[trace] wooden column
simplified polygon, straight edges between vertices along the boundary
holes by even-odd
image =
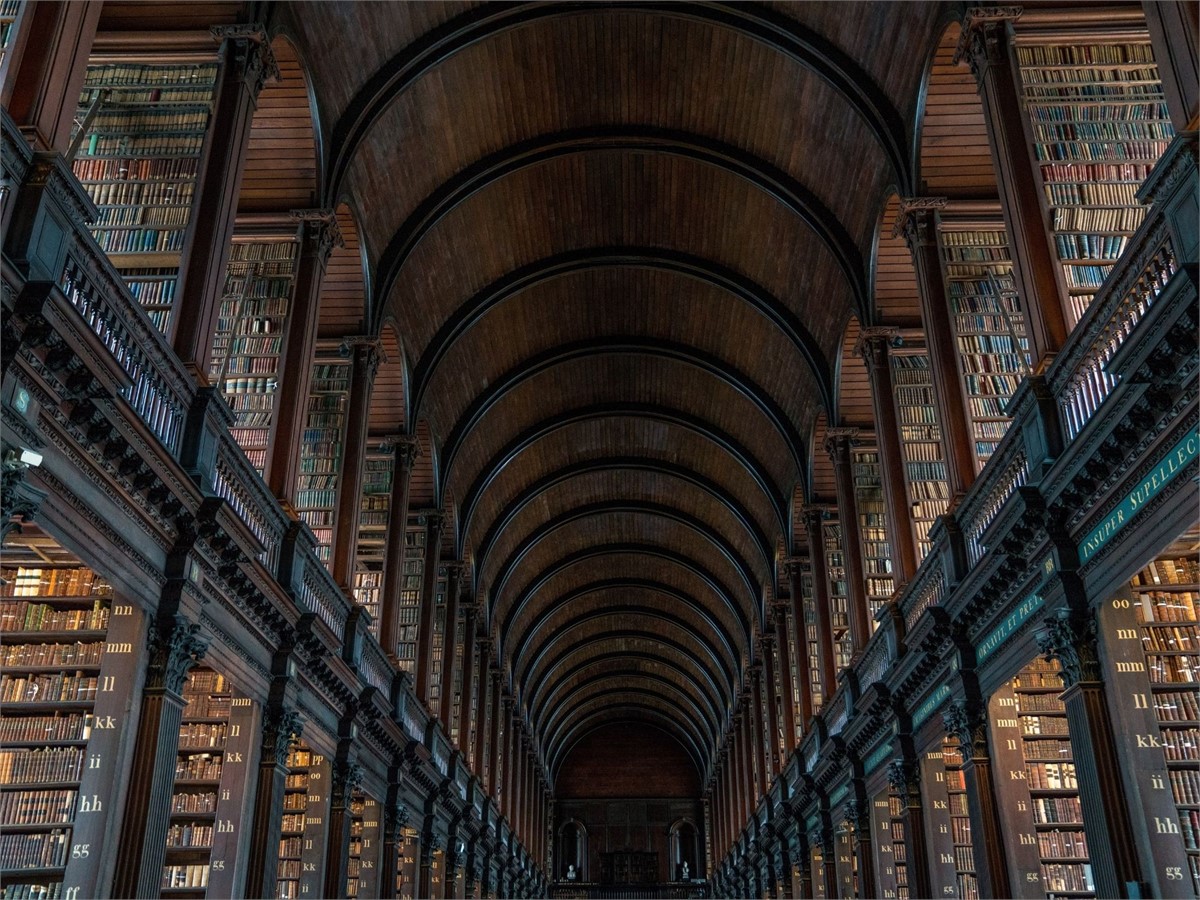
[[[869,379],[888,525],[888,536],[897,588],[901,587],[912,579],[917,569],[916,547],[907,493],[904,463],[888,347],[898,338],[898,332],[891,328],[864,328],[855,349],[865,361]]]
[[[403,581],[409,499],[409,484],[413,465],[420,451],[418,439],[414,436],[402,435],[391,439],[395,458],[392,478],[384,566],[383,589],[381,599],[380,643],[385,652],[395,661],[400,631],[400,597]]]
[[[19,15],[19,28],[11,36],[5,59],[4,78],[0,100],[35,150],[65,154],[69,148],[71,130],[85,78],[89,53],[95,38],[102,6],[101,2],[54,2],[36,0],[27,3]]]
[[[343,460],[337,488],[338,492],[332,555],[332,575],[348,594],[353,590],[357,563],[357,545],[362,497],[362,480],[366,454],[371,394],[381,358],[381,341],[371,337],[353,337],[344,339],[343,344],[352,357],[351,381],[347,407]]]
[[[349,754],[353,753],[351,740],[343,738],[340,742],[339,751],[331,767],[331,780],[330,803],[327,826],[323,896],[334,898],[342,896],[345,892],[347,881],[349,844],[351,825],[350,809],[353,792],[361,780],[361,769]]]
[[[831,826],[824,826],[821,838],[822,845],[823,873],[827,898],[840,898],[840,881],[837,870],[837,859],[836,844]]]
[[[888,768],[887,775],[889,783],[903,803],[903,819],[905,830],[906,859],[908,882],[912,897],[932,897],[933,893],[929,862],[929,849],[924,812],[920,788],[920,767],[915,759],[906,757],[894,759]]]
[[[803,733],[807,733],[813,712],[811,674],[808,642],[802,586],[802,576],[805,563],[803,557],[790,557],[784,560],[784,574],[788,581],[791,597],[796,659],[796,672],[798,679],[799,704],[795,711]],[[794,741],[793,749],[799,743]]]
[[[444,520],[442,514],[435,510],[425,514],[426,534],[425,555],[421,599],[418,615],[418,637],[416,653],[416,692],[432,715],[437,715],[429,695],[432,682],[433,646],[435,627],[436,593],[439,571],[442,533]]]
[[[489,761],[488,772],[488,792],[494,803],[498,803],[499,794],[501,783],[498,777],[501,751],[500,745],[501,741],[500,734],[502,711],[502,697],[501,674],[499,668],[492,666],[489,672],[491,705],[488,750]]]
[[[794,701],[795,684],[792,671],[792,655],[787,628],[787,607],[783,604],[774,604],[771,612],[775,629],[776,658],[780,673],[780,684],[783,695],[781,703],[784,757],[780,764],[780,769],[785,767],[796,746],[795,712]]]
[[[867,606],[865,569],[862,556],[861,530],[854,487],[851,449],[859,433],[857,428],[832,428],[827,431],[825,448],[833,463],[839,520],[843,537],[843,556],[846,568],[851,642],[856,656],[864,648],[872,633],[870,614]]]
[[[288,504],[294,499],[300,463],[300,455],[297,450],[301,443],[306,422],[318,324],[320,292],[329,257],[334,246],[342,242],[333,210],[302,210],[291,213],[299,222],[300,246],[292,301],[282,341],[268,455],[264,479],[276,497]]]
[[[736,841],[737,834],[744,819],[744,812],[747,807],[746,792],[746,782],[744,766],[742,727],[743,712],[739,710],[734,716],[732,723],[730,755],[731,759],[731,784],[733,793],[730,843]]]
[[[1075,613],[1064,609],[1048,616],[1036,638],[1043,653],[1059,661],[1065,690],[1061,697],[1065,707],[1085,830],[1097,897],[1131,897],[1128,886],[1148,881],[1142,875],[1136,850],[1137,844],[1127,804],[1122,769],[1100,669],[1096,621],[1090,609]],[[1073,581],[1080,595],[1083,591],[1075,575],[1062,576]]]
[[[121,832],[127,837],[118,846],[112,894],[116,897],[158,897],[162,881],[180,727],[185,702],[182,693],[189,672],[202,659],[208,644],[198,636],[199,627],[180,615],[161,618],[151,631],[147,675],[137,722],[131,770],[138,776],[130,779]]]
[[[269,703],[264,715],[261,750],[255,793],[248,857],[245,896],[249,898],[274,898],[278,867],[279,844],[282,831],[283,803],[287,772],[287,757],[292,744],[300,737],[302,726],[297,710],[279,700]],[[287,685],[273,686],[272,693],[282,693]]]
[[[403,855],[404,829],[407,823],[407,810],[399,800],[400,784],[392,776],[400,776],[399,767],[391,767],[389,774],[388,799],[384,809],[383,845],[381,859],[380,896],[381,900],[396,900],[398,894],[397,883],[401,860]]]
[[[936,212],[945,206],[946,198],[906,198],[901,200],[897,226],[902,229],[913,259],[921,303],[921,312],[930,364],[952,509],[974,480],[974,456],[954,334],[950,319],[949,304],[942,272],[937,236]]]
[[[1015,284],[1025,316],[1034,371],[1041,373],[1066,341],[1069,329],[1063,300],[1067,295],[1041,200],[1042,187],[1026,129],[1019,73],[1011,50],[1011,20],[1021,13],[1019,7],[971,7],[964,21],[956,61],[966,56],[976,80],[989,136],[989,145],[996,172],[997,190],[1002,205],[1010,244]]]
[[[506,692],[502,692],[502,700],[504,724],[504,734],[502,738],[502,773],[501,810],[511,827],[513,815],[513,797],[514,781],[512,767],[514,741],[513,698]]]
[[[462,657],[462,690],[459,715],[459,748],[464,760],[470,764],[473,771],[478,775],[478,768],[473,759],[472,721],[483,721],[476,713],[475,679],[476,675],[476,605],[469,601],[463,607],[463,629],[464,645]],[[476,729],[482,726],[476,723]]]
[[[1197,34],[1200,29],[1200,9],[1195,2],[1174,0],[1143,0],[1142,4],[1172,123],[1176,131],[1195,130],[1200,126],[1200,65],[1197,54]]]
[[[823,512],[817,508],[809,508],[804,511],[803,518],[808,536],[813,585],[813,602],[815,611],[818,651],[818,661],[821,678],[822,708],[826,705],[836,689],[836,668],[833,650],[830,602],[823,530]]]
[[[478,654],[478,669],[476,677],[478,687],[475,702],[477,706],[473,764],[475,773],[488,790],[484,779],[487,754],[487,733],[490,725],[488,714],[491,702],[489,675],[489,661],[492,641],[486,636],[481,635],[477,638]]]
[[[257,99],[266,82],[280,74],[266,33],[261,25],[236,25],[213,28],[213,36],[220,40],[218,74],[204,147],[199,164],[190,223],[184,242],[177,287],[179,296],[187,300],[176,305],[173,340],[174,350],[202,387],[208,385],[208,371],[225,282],[226,271],[251,127]]]
[[[770,721],[763,721],[762,708],[762,683],[767,674],[763,670],[763,660],[759,659],[756,666],[750,667],[750,702],[754,704],[754,710],[750,717],[750,735],[753,743],[757,775],[754,782],[759,796],[767,792],[767,786],[770,781],[770,768],[772,768],[772,755],[767,748],[767,727]],[[760,642],[760,654],[763,646]]]
[[[418,860],[417,896],[423,898],[432,898],[432,870],[434,851],[433,834],[423,829],[420,839],[420,846]]]
[[[953,700],[942,714],[947,732],[956,735],[959,741],[959,751],[964,760],[963,771],[969,808],[972,840],[980,897],[1012,897],[994,773],[990,755],[986,706],[980,698],[974,696],[965,703]]]
[[[765,691],[768,713],[765,721],[769,736],[768,747],[770,762],[770,781],[782,770],[785,762],[784,755],[786,751],[781,749],[780,738],[781,728],[776,673],[776,665],[785,659],[787,647],[777,648],[774,631],[764,635],[762,640],[765,686]]]
[[[744,827],[753,814],[756,807],[759,794],[757,790],[757,775],[755,761],[755,754],[761,755],[761,743],[756,746],[754,738],[755,729],[754,724],[759,718],[760,714],[754,710],[752,689],[748,687],[742,697],[742,706],[743,710],[741,744],[743,771],[743,779],[745,786],[745,806],[739,828]]]
[[[444,568],[447,574],[447,584],[443,633],[441,668],[441,688],[439,700],[440,711],[439,715],[448,739],[452,732],[454,681],[454,671],[459,602],[459,593],[465,565],[461,560],[445,563]],[[464,657],[464,682],[467,677],[467,662]]]

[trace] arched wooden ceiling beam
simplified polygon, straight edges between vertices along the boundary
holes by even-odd
[[[645,698],[649,701],[658,701],[673,711],[683,712],[687,721],[696,727],[696,738],[705,747],[715,746],[716,742],[711,723],[700,708],[685,694],[672,684],[663,694],[652,688],[632,686],[619,686],[596,691],[585,696],[575,697],[574,693],[565,700],[563,705],[556,708],[550,718],[538,727],[540,733],[546,735],[545,746],[551,746],[558,731],[569,724],[575,716],[599,703],[624,697]],[[618,701],[615,706],[625,706],[624,702]],[[706,727],[702,729],[698,726],[701,721]]]
[[[642,13],[651,12],[726,28],[760,42],[820,76],[843,96],[872,133],[892,167],[898,181],[911,194],[913,166],[905,150],[906,130],[902,117],[870,75],[849,56],[816,31],[777,12],[756,4],[667,2],[626,2],[583,5],[574,2],[530,3],[493,3],[465,12],[413,41],[380,67],[360,89],[332,128],[325,200],[339,196],[344,178],[360,144],[392,101],[429,72],[459,51],[515,28],[562,16],[586,14],[590,10],[628,10]]]
[[[504,397],[526,381],[559,365],[602,355],[628,355],[671,360],[691,366],[719,380],[753,403],[781,436],[788,449],[798,476],[806,470],[805,444],[788,415],[760,385],[719,358],[688,345],[640,336],[613,336],[558,345],[528,358],[490,382],[486,390],[475,399],[454,425],[444,446],[443,471],[451,471],[466,436],[485,419],[490,409]]]
[[[592,723],[604,717],[600,724],[619,724],[627,722],[647,723],[647,719],[635,718],[631,712],[647,716],[650,722],[666,724],[665,731],[680,742],[696,767],[699,779],[703,782],[703,774],[707,771],[712,750],[696,739],[689,723],[684,722],[655,707],[643,704],[629,703],[617,708],[608,707],[594,710],[585,714],[577,721],[555,735],[556,746],[546,745],[546,765],[552,781],[557,781],[560,765],[577,741],[593,730]]]
[[[760,285],[729,268],[702,257],[661,247],[616,246],[587,248],[556,254],[520,267],[493,282],[456,309],[453,315],[442,324],[419,360],[413,375],[413,409],[419,411],[437,367],[455,343],[497,306],[527,290],[554,279],[582,272],[613,268],[637,268],[668,272],[688,277],[731,294],[755,310],[781,332],[798,351],[816,378],[822,403],[828,411],[834,401],[832,371],[818,342],[797,315]],[[386,294],[380,294],[381,309],[386,302]]]
[[[527,699],[529,710],[540,706],[543,712],[547,704],[538,697],[547,696],[570,674],[601,660],[621,659],[626,662],[641,659],[659,660],[665,658],[674,660],[677,668],[688,671],[690,680],[698,686],[708,686],[710,694],[715,694],[724,710],[732,709],[739,690],[739,682],[726,680],[723,684],[713,676],[717,673],[703,664],[690,649],[677,641],[657,635],[649,635],[655,646],[651,648],[613,648],[614,633],[605,633],[582,640],[558,655],[543,669],[539,679],[521,687],[521,696]]]
[[[687,635],[708,657],[707,662],[697,660],[702,664],[710,665],[731,680],[735,679],[735,671],[723,658],[717,647],[701,635],[688,631],[682,618],[662,611],[631,605],[627,607],[614,607],[582,613],[534,648],[529,659],[513,662],[513,680],[523,696],[527,693],[526,678],[532,679],[540,670],[545,660],[549,669],[593,642],[592,638],[565,646],[556,652],[556,648],[568,639],[574,629],[614,614],[625,614],[638,619],[659,622],[670,628],[678,628],[680,636]],[[632,628],[621,628],[596,635],[595,639],[609,642],[635,638],[667,644],[685,654],[694,654],[696,649],[657,632]],[[530,684],[538,684],[540,677]],[[736,657],[731,665],[736,666]]]
[[[644,418],[655,422],[676,425],[699,435],[717,445],[735,460],[740,468],[749,474],[766,496],[776,514],[780,532],[786,534],[789,530],[788,500],[773,487],[764,467],[750,451],[722,430],[700,418],[669,407],[648,403],[622,402],[592,405],[561,413],[543,420],[517,435],[489,460],[464,495],[461,536],[465,541],[480,498],[499,474],[512,464],[517,457],[541,439],[562,428],[589,421],[606,418]],[[458,550],[460,557],[466,548],[460,546]]]
[[[715,688],[711,680],[701,683],[696,681],[690,672],[667,657],[646,653],[630,653],[617,651],[591,657],[570,667],[557,675],[552,682],[544,681],[538,686],[546,688],[544,695],[527,697],[530,722],[538,722],[548,709],[554,705],[556,696],[573,678],[590,668],[613,662],[627,664],[633,661],[644,661],[669,670],[698,692],[717,727],[717,738],[719,742],[721,727],[725,720],[725,707],[720,696],[715,697],[704,689],[706,685]],[[580,681],[580,685],[594,683],[610,675],[614,677],[635,677],[647,674],[644,670],[633,668],[605,669]]]
[[[738,649],[725,640],[714,643],[683,616],[648,605],[644,602],[631,601],[624,604],[610,604],[575,614],[551,634],[539,637],[530,631],[527,638],[528,654],[512,656],[512,677],[516,683],[520,683],[564,632],[606,616],[645,617],[680,624],[680,633],[690,637],[707,649],[710,655],[719,656],[722,649],[733,660],[741,659]],[[661,593],[674,598],[677,594],[669,589]],[[695,610],[695,606],[689,606],[689,612]]]
[[[493,153],[455,174],[426,197],[400,226],[380,257],[381,270],[375,302],[382,309],[412,252],[439,221],[465,201],[506,176],[553,159],[579,153],[623,151],[671,155],[697,161],[743,179],[789,210],[813,231],[838,264],[861,318],[870,308],[864,257],[839,219],[801,182],[764,160],[736,146],[687,132],[650,126],[622,125],[571,129],[522,141]]]
[[[504,620],[503,634],[508,635],[515,648],[511,658],[515,660],[525,659],[529,643],[551,618],[565,606],[583,598],[589,594],[597,594],[606,590],[634,588],[668,596],[690,610],[695,611],[702,624],[719,637],[722,645],[735,660],[744,651],[749,656],[749,646],[739,642],[715,619],[710,615],[707,607],[689,593],[652,578],[603,578],[599,581],[589,582],[551,600],[526,629],[518,634],[514,634],[514,620],[521,610],[512,610]]]
[[[650,544],[628,543],[611,543],[588,547],[562,557],[536,575],[513,605],[517,607],[539,591],[557,575],[575,564],[602,556],[624,553],[649,556],[684,568],[700,579],[714,594],[721,598],[736,618],[743,633],[750,634],[751,622],[744,609],[734,601],[732,592],[715,574],[690,557],[670,549]],[[494,621],[497,601],[494,590],[489,600],[488,621]],[[505,634],[501,628],[497,652],[498,659],[503,659]]]
[[[725,506],[756,543],[767,571],[773,568],[773,548],[749,515],[731,495],[685,467],[663,461],[631,457],[608,457],[582,461],[553,472],[528,487],[504,509],[476,548],[475,556],[480,572],[488,565],[495,541],[507,531],[519,513],[550,488],[586,474],[610,471],[648,472],[675,478],[698,488]],[[532,547],[554,530],[586,516],[619,511],[643,512],[670,519],[689,528],[717,547],[721,553],[740,573],[750,596],[755,597],[761,588],[750,566],[728,542],[714,534],[708,524],[686,513],[664,505],[643,501],[615,499],[604,503],[589,504],[563,513],[543,523],[523,539],[497,571],[499,575],[491,582],[493,597],[502,595],[509,577]]]

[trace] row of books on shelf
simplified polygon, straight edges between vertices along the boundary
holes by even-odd
[[[93,718],[90,714],[71,713],[39,716],[0,717],[0,743],[39,742],[85,741],[90,737]]]
[[[1157,121],[1167,119],[1163,102],[1153,95],[1127,94],[1110,98],[1097,98],[1089,102],[1056,103],[1063,95],[1054,96],[1042,91],[1040,97],[1027,95],[1027,108],[1032,119],[1037,123],[1068,123],[1079,128],[1088,137],[1107,138],[1109,132],[1094,126],[1112,123],[1138,123],[1134,130],[1125,132],[1137,138],[1160,137],[1162,132],[1156,129]],[[1061,127],[1054,127],[1053,133],[1063,134]]]
[[[957,343],[967,371],[978,373],[1019,373],[1023,372],[1022,359],[1025,350],[1020,330],[1014,335],[1014,324],[1011,319],[1001,316],[958,315],[954,318],[958,336]]]
[[[1200,681],[1200,668],[1197,664],[1200,660],[1191,655],[1185,654],[1173,655],[1147,654],[1147,670],[1150,682],[1158,684],[1169,684]]]
[[[85,753],[81,747],[46,747],[38,749],[14,749],[0,750],[0,785],[29,784],[76,781],[80,779]]]
[[[1186,849],[1190,851],[1200,850],[1200,810],[1190,809],[1192,810],[1180,810],[1179,820],[1182,838]]]
[[[99,191],[106,190],[117,191],[126,187],[131,190],[138,186],[148,190],[162,190],[187,191],[190,197],[198,170],[198,163],[196,157],[147,157],[135,158],[126,156],[114,158],[77,158],[72,165],[72,170],[96,203],[137,203],[137,199],[113,199]]]
[[[210,864],[189,864],[185,865],[164,865],[160,887],[164,889],[193,888],[204,888],[208,886],[210,868]]]
[[[105,645],[101,642],[77,643],[69,644],[59,643],[15,644],[0,647],[0,668],[26,667],[73,666],[99,665]]]
[[[116,159],[132,157],[191,157],[199,154],[203,146],[204,134],[202,130],[196,132],[165,133],[160,131],[132,134],[94,135],[87,141],[87,157]]]
[[[112,135],[150,131],[171,132],[189,132],[206,129],[209,117],[208,103],[130,103],[127,97],[121,97],[120,101],[114,103],[102,102],[89,127],[89,140],[93,140],[99,135]]]
[[[1200,731],[1194,726],[1177,728],[1173,727],[1161,729],[1161,738],[1165,757],[1169,762],[1190,761],[1200,760]]]
[[[183,719],[196,718],[220,718],[229,716],[231,701],[229,697],[202,696],[188,697],[183,714]]]
[[[1017,700],[1019,712],[1061,712],[1063,707],[1056,693],[1037,694],[1023,693],[1018,695]]]
[[[1180,586],[1200,583],[1200,559],[1184,557],[1159,559],[1150,563],[1133,577],[1132,584],[1136,586],[1167,585]]]
[[[1070,741],[1049,739],[1026,739],[1023,744],[1023,751],[1027,760],[1051,761],[1059,761],[1069,758],[1071,753]]]
[[[1052,206],[1093,206],[1100,207],[1133,206],[1137,204],[1136,193],[1141,183],[1111,182],[1048,182],[1043,185],[1048,204]]]
[[[287,315],[290,304],[292,281],[291,275],[273,276],[257,274],[250,279],[229,277],[224,285],[222,303],[218,320],[218,331],[224,333],[236,328],[241,332],[273,332],[282,330],[281,320]],[[250,321],[257,316],[263,321],[257,322]]]
[[[1048,716],[1024,715],[1021,720],[1021,727],[1023,736],[1039,735],[1068,735],[1068,727],[1065,717],[1059,716]]]
[[[47,833],[0,834],[0,869],[23,869],[64,867],[69,856],[70,842],[70,831],[61,829],[55,829]]]
[[[101,249],[107,253],[179,252],[183,249],[184,233],[183,228],[176,226],[160,226],[132,229],[93,229],[93,233]]]
[[[45,881],[41,882],[10,882],[0,889],[0,900],[63,900],[64,894],[64,885],[62,881]]]
[[[1039,832],[1038,836],[1039,852],[1044,859],[1063,858],[1089,858],[1088,850],[1084,831],[1070,830],[1066,831],[1052,830]]]
[[[1066,265],[1064,269],[1067,286],[1072,289],[1095,290],[1101,286],[1111,270],[1111,266],[1089,265]]]
[[[223,723],[183,723],[180,728],[179,747],[188,749],[201,748],[223,748],[227,739],[228,725]]]
[[[1034,821],[1039,824],[1082,824],[1082,815],[1079,797],[1036,797],[1031,800],[1034,817]]]
[[[1034,145],[1035,155],[1039,161],[1056,162],[1096,162],[1155,161],[1166,151],[1167,141],[1144,141],[1122,140],[1098,141],[1073,141],[1039,142]]]
[[[1021,73],[1024,94],[1033,99],[1057,96],[1067,99],[1082,100],[1160,98],[1163,94],[1160,76],[1155,66],[1136,63],[1126,63],[1118,66],[1095,67],[1091,66],[1023,67]]]
[[[1147,650],[1176,651],[1184,651],[1193,652],[1200,648],[1200,625],[1194,624],[1182,624],[1180,625],[1169,625],[1159,628],[1151,628],[1143,629],[1143,644]]]
[[[94,64],[88,67],[84,87],[115,87],[126,86],[169,87],[183,85],[213,86],[217,72],[217,63],[155,64],[141,64],[133,62]]]
[[[169,827],[166,844],[167,848],[211,848],[213,841],[214,829],[212,825],[185,823],[175,823]]]
[[[298,508],[312,509],[317,508],[331,508],[336,504],[337,494],[336,490],[319,489],[321,490],[297,490],[293,504]]]
[[[1022,78],[1026,75],[1025,66],[1093,66],[1143,64],[1152,66],[1156,62],[1149,42],[1130,42],[1112,42],[1045,44],[1021,44],[1016,47],[1017,60],[1022,69]]]
[[[83,702],[94,700],[98,684],[96,676],[81,674],[52,673],[28,676],[18,676],[0,675],[0,702],[16,703]]]
[[[1070,260],[1095,260],[1116,261],[1123,252],[1128,239],[1122,235],[1111,235],[1068,233],[1060,233],[1055,235],[1056,248],[1060,258]]]
[[[108,603],[100,600],[95,601],[90,610],[59,610],[55,607],[26,600],[0,600],[0,631],[101,631],[108,628]]]
[[[0,793],[0,821],[8,825],[70,824],[75,811],[78,794],[77,789],[44,789],[40,790],[6,791]]]
[[[1200,593],[1193,591],[1149,591],[1139,590],[1134,596],[1134,605],[1140,622],[1144,625],[1150,625],[1162,623],[1182,623],[1193,622],[1197,620],[1196,610],[1197,604],[1200,600]]]
[[[284,314],[272,312],[272,308],[286,304],[286,298],[274,297],[263,299],[235,296],[225,302],[234,307],[221,315],[218,320],[218,327],[214,346],[223,352],[233,343],[243,353],[263,352],[278,353],[278,339],[284,329]],[[249,339],[255,336],[264,336],[256,339],[258,344]]]
[[[1178,805],[1193,806],[1200,806],[1200,767],[1190,767],[1183,768],[1172,768],[1169,773],[1175,801]]]
[[[202,815],[215,813],[217,802],[217,794],[213,791],[195,793],[191,792],[181,792],[173,795],[171,805],[171,813],[176,814],[195,814]]]
[[[1115,164],[1097,163],[1079,163],[1077,164],[1047,164],[1041,167],[1041,174],[1048,186],[1063,183],[1070,187],[1072,183],[1097,183],[1114,182],[1140,185],[1148,178],[1153,166],[1145,163],[1119,163]],[[1083,184],[1084,189],[1092,186]]]
[[[304,832],[306,815],[299,811],[298,813],[285,813],[282,819],[282,832],[286,834],[299,834]]]
[[[1068,232],[1113,232],[1132,233],[1139,227],[1145,216],[1145,209],[1141,207],[1062,206],[1053,208],[1052,222],[1055,233]]]
[[[1041,867],[1044,889],[1050,892],[1068,891],[1073,892],[1091,892],[1095,890],[1090,863],[1065,863],[1043,862]]]
[[[101,230],[139,226],[146,228],[185,228],[190,218],[190,208],[186,206],[147,205],[134,207],[102,207],[92,225],[93,230]]]
[[[105,221],[103,217],[123,213],[128,213],[155,207],[164,207],[168,209],[190,208],[194,195],[194,180],[163,180],[149,181],[117,180],[85,185],[93,201],[102,208],[99,224],[117,224]],[[124,224],[136,224],[135,220]]]
[[[40,596],[79,597],[95,594],[107,594],[111,592],[111,587],[88,568],[59,568],[7,567],[0,569],[0,597]]]
[[[175,780],[219,781],[222,768],[223,756],[219,754],[203,753],[201,754],[182,754],[176,759]]]
[[[177,270],[157,268],[143,269],[124,270],[123,274],[132,296],[144,305],[168,305],[174,301],[177,285]]]
[[[1027,782],[1031,790],[1074,790],[1078,788],[1076,773],[1074,764],[1067,762],[1060,763],[1044,762],[1044,763],[1026,763]]]

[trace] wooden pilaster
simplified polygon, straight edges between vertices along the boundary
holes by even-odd
[[[20,11],[20,28],[15,31],[12,45],[7,48],[0,100],[35,150],[52,151],[64,154],[68,151],[72,127],[85,78],[88,58],[96,33],[103,3],[97,2],[55,2],[36,0]]]
[[[351,756],[354,752],[352,740],[344,738],[339,743],[338,754],[332,765],[332,772],[329,813],[327,823],[327,835],[324,878],[324,896],[334,898],[344,894],[347,881],[348,857],[351,824],[350,807],[353,792],[361,780],[361,769]]]
[[[876,435],[878,445],[888,525],[888,535],[897,587],[901,587],[913,578],[917,568],[916,547],[909,511],[904,464],[888,348],[899,335],[894,328],[865,328],[861,334],[856,349],[865,361],[870,383]]]
[[[784,574],[788,581],[791,598],[798,684],[799,704],[794,713],[798,716],[802,731],[806,734],[813,713],[812,702],[813,697],[807,633],[802,586],[802,576],[804,561],[801,557],[790,557],[784,560]],[[793,750],[798,741],[793,739]]]
[[[464,759],[469,762],[473,771],[478,774],[479,770],[472,741],[472,722],[481,723],[482,718],[476,709],[475,679],[476,675],[476,608],[474,603],[468,602],[463,609],[463,628],[464,644],[462,658],[462,689],[459,718],[459,749]],[[480,728],[482,724],[476,724],[476,729]]]
[[[832,459],[839,519],[843,537],[843,556],[846,568],[851,642],[855,655],[864,648],[872,632],[871,621],[867,604],[865,570],[862,554],[861,530],[857,507],[852,467],[851,448],[859,433],[857,428],[830,428],[827,433],[825,448]]]
[[[420,608],[418,614],[418,636],[416,654],[416,692],[432,715],[436,715],[431,696],[433,661],[434,654],[433,647],[435,628],[436,594],[440,563],[441,542],[444,519],[439,511],[434,510],[425,514],[426,534],[425,556]]]
[[[441,669],[441,687],[439,699],[439,715],[448,738],[452,734],[454,669],[458,620],[459,599],[462,577],[466,568],[465,564],[459,560],[444,564],[447,575],[447,582],[443,631]],[[467,680],[467,668],[469,664],[464,656],[463,681]],[[460,723],[460,744],[462,726]],[[460,713],[463,708],[460,703]]]
[[[180,727],[185,700],[181,694],[189,672],[203,657],[208,645],[198,636],[199,628],[180,614],[161,619],[150,631],[148,673],[142,698],[131,768],[138,776],[130,780],[122,828],[128,839],[123,841],[118,851],[112,893],[116,897],[157,897],[161,886]]]
[[[1143,0],[1142,4],[1172,123],[1177,132],[1195,130],[1200,126],[1200,66],[1198,62],[1197,35],[1200,30],[1200,6],[1187,0]]]
[[[780,685],[783,696],[780,704],[782,716],[783,742],[783,758],[780,763],[780,768],[785,767],[788,759],[796,748],[796,720],[794,703],[795,683],[793,677],[791,644],[788,638],[787,623],[787,607],[782,604],[776,604],[772,609],[773,622],[775,627],[775,637],[776,657],[780,673]],[[797,642],[797,656],[801,644]]]
[[[380,644],[386,653],[395,659],[400,633],[400,596],[403,579],[406,533],[408,515],[410,478],[414,462],[420,452],[417,437],[404,435],[393,439],[395,457],[390,498],[381,605]]]
[[[910,894],[915,897],[933,897],[929,865],[929,851],[923,805],[920,789],[920,768],[915,759],[899,758],[892,761],[887,773],[889,784],[903,802],[903,813],[907,874]]]
[[[245,896],[251,898],[274,898],[278,871],[278,849],[281,835],[288,751],[301,734],[302,726],[296,709],[284,704],[280,697],[268,706],[264,716],[261,751],[254,800],[252,825],[248,851],[249,855]],[[287,686],[280,686],[278,691],[282,692]]]
[[[320,291],[329,257],[334,246],[342,242],[333,210],[304,210],[291,213],[299,222],[300,247],[291,307],[282,341],[275,404],[271,423],[270,440],[264,479],[276,497],[290,504],[294,498],[300,463],[298,451],[306,421],[318,323]]]
[[[897,227],[902,229],[913,258],[920,298],[922,319],[930,362],[952,508],[975,479],[975,467],[973,449],[954,336],[937,240],[937,211],[945,206],[945,198],[906,198],[901,201]]]
[[[822,707],[826,704],[836,689],[836,668],[832,642],[832,628],[830,610],[830,600],[823,531],[823,511],[817,508],[809,508],[804,511],[804,521],[808,538],[814,597],[813,602],[815,610],[819,666],[821,679]]]
[[[343,461],[338,481],[338,492],[332,558],[332,574],[339,585],[349,593],[354,585],[360,513],[362,498],[362,480],[366,453],[371,393],[381,359],[381,344],[377,338],[353,337],[344,340],[343,345],[352,354],[352,368],[346,420]]]
[[[1041,184],[1026,131],[1025,115],[1020,94],[1020,77],[1011,49],[1011,21],[1021,13],[1020,7],[972,7],[966,16],[956,58],[967,58],[976,79],[989,135],[989,145],[997,177],[997,186],[1009,237],[1016,287],[1026,318],[1034,372],[1042,372],[1065,342],[1069,331],[1063,299],[1067,295],[1041,203]]]
[[[966,703],[956,701],[949,704],[943,714],[947,732],[956,735],[959,741],[959,751],[964,760],[963,771],[970,816],[971,830],[980,897],[1013,897],[1008,871],[1008,865],[994,773],[989,747],[986,705],[977,696]]]
[[[227,265],[252,121],[258,96],[266,83],[280,74],[265,29],[260,25],[237,25],[213,28],[213,36],[220,41],[218,74],[207,135],[199,166],[190,224],[184,242],[178,281],[178,295],[188,299],[176,308],[173,341],[174,349],[201,386],[207,386],[213,342],[224,289]]]

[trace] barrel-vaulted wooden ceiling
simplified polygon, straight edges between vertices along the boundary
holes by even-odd
[[[672,733],[705,773],[737,701],[780,553],[791,552],[795,495],[804,496],[815,423],[840,421],[837,380],[848,327],[878,321],[871,297],[875,237],[888,195],[915,193],[922,89],[951,11],[939,3],[359,3],[286,4],[275,11],[272,28],[289,41],[311,91],[317,148],[315,201],[352,212],[368,275],[363,327],[388,334],[387,403],[375,400],[371,428],[427,433],[430,504],[453,509],[455,554],[468,560],[505,668],[553,776],[574,742],[605,721],[644,721]]]

